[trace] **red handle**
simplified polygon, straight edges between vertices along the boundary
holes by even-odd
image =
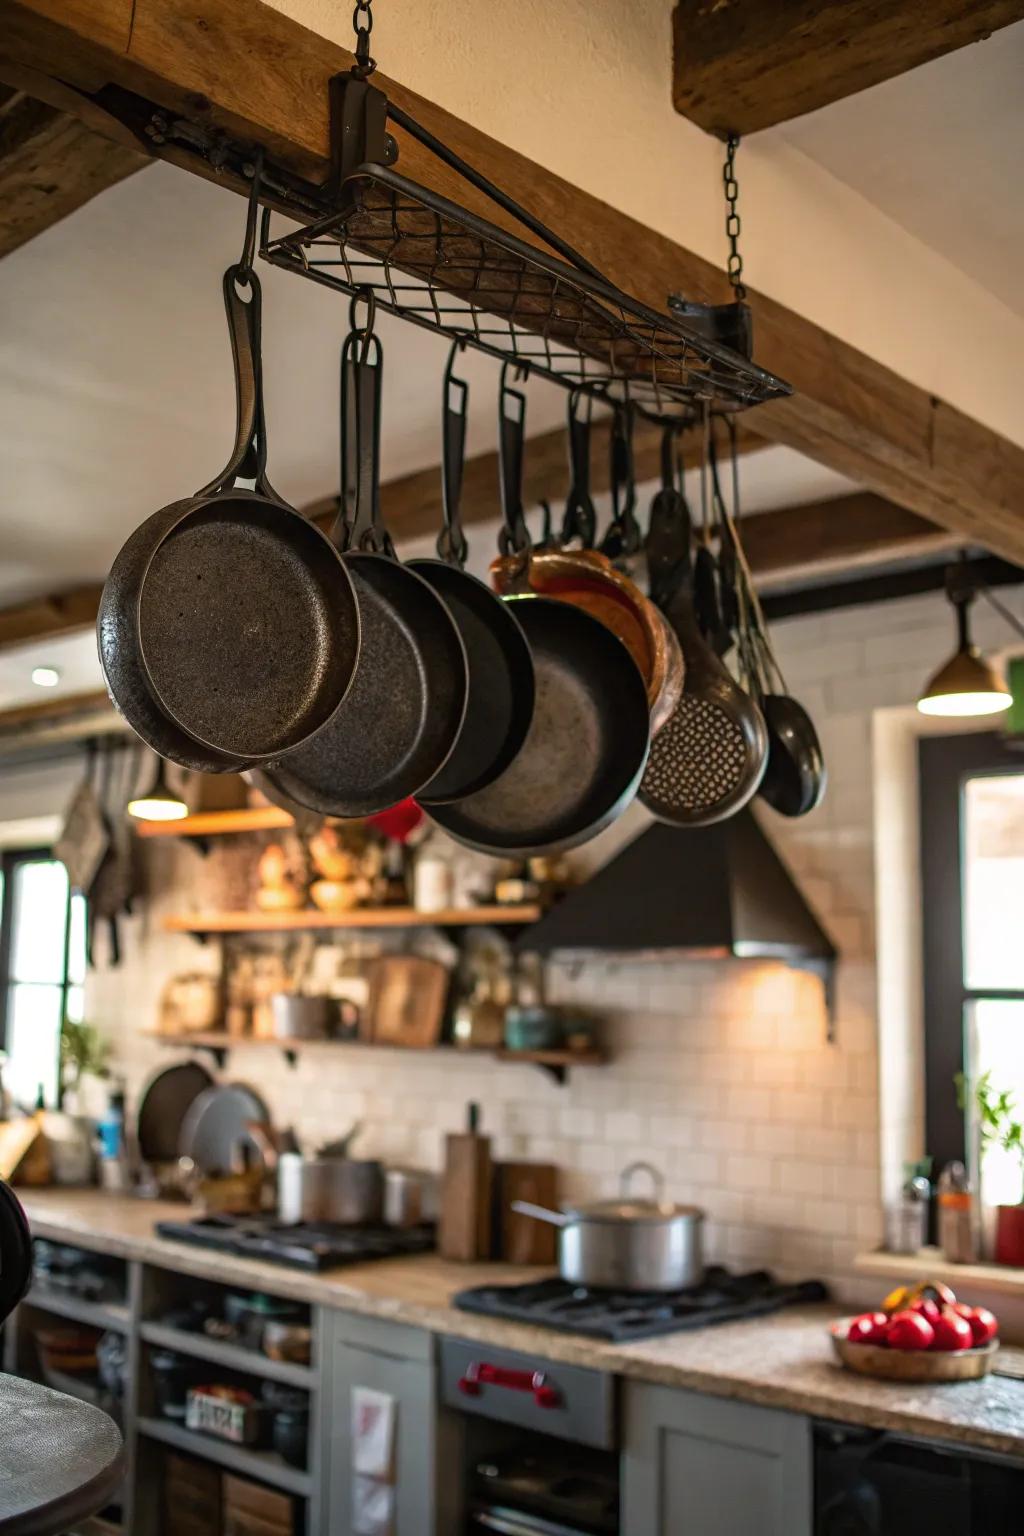
[[[458,1382],[459,1390],[470,1396],[480,1396],[483,1385],[490,1385],[512,1390],[532,1393],[537,1406],[546,1409],[555,1408],[561,1404],[561,1396],[557,1389],[548,1383],[546,1375],[543,1371],[535,1371],[503,1368],[484,1362],[472,1362]]]

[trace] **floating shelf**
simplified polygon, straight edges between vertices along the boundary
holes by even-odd
[[[276,912],[242,911],[166,916],[162,925],[166,932],[191,934],[200,937],[212,934],[290,932],[309,930],[492,926],[522,926],[538,921],[544,911],[539,905],[492,905],[460,909],[446,909],[434,912],[422,912],[410,907],[358,908],[342,913],[331,913],[310,909]]]
[[[560,1083],[564,1083],[567,1072],[571,1067],[605,1065],[607,1058],[599,1049],[520,1051],[501,1048],[492,1051],[486,1050],[461,1049],[445,1042],[426,1048],[401,1046],[391,1042],[334,1039],[292,1040],[233,1036],[217,1031],[200,1032],[177,1036],[147,1030],[146,1036],[162,1044],[182,1049],[211,1051],[221,1066],[231,1048],[270,1048],[282,1051],[292,1064],[300,1053],[310,1049],[353,1049],[364,1048],[404,1052],[412,1057],[438,1051],[467,1058],[491,1056],[505,1062],[535,1065],[545,1070]]]
[[[140,1326],[140,1337],[148,1344],[212,1363],[225,1368],[312,1391],[317,1387],[317,1376],[310,1366],[295,1363],[276,1361],[261,1353],[232,1343],[208,1338],[205,1334],[178,1329],[153,1322],[143,1322]]]
[[[298,1497],[310,1497],[312,1482],[308,1473],[290,1465],[274,1452],[251,1450],[212,1436],[188,1430],[169,1420],[148,1416],[139,1418],[138,1429],[141,1435],[213,1462],[232,1472],[269,1484]]]
[[[138,821],[137,834],[144,839],[178,837],[206,839],[215,836],[291,828],[296,824],[288,812],[275,806],[269,805],[232,810],[197,813],[172,821]]]

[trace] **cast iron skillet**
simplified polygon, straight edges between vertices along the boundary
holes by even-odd
[[[452,346],[444,378],[442,450],[442,481],[444,524],[437,541],[438,559],[414,559],[406,566],[425,580],[446,605],[464,642],[468,666],[467,714],[449,760],[416,798],[425,806],[448,803],[484,789],[506,769],[523,745],[533,714],[535,693],[533,663],[529,645],[512,608],[463,567],[468,549],[459,514],[465,449],[468,386],[452,372],[458,342]]]
[[[0,1326],[27,1293],[32,1277],[33,1246],[28,1221],[17,1197],[6,1181],[0,1179]]]
[[[520,497],[526,397],[506,385],[507,364],[501,378],[499,434],[504,520],[502,553],[517,552],[523,561],[522,594],[508,597],[526,634],[533,657],[536,686],[535,711],[525,743],[504,773],[485,789],[455,804],[430,808],[430,815],[446,832],[465,845],[493,855],[542,853],[578,846],[608,825],[629,803],[642,776],[649,748],[649,714],[644,680],[625,646],[601,623],[574,605],[534,595],[529,586],[530,541]]]
[[[342,349],[342,501],[332,537],[338,542],[357,594],[362,631],[359,662],[351,692],[328,725],[307,745],[281,759],[271,770],[272,785],[311,811],[342,817],[365,817],[416,794],[438,774],[452,752],[465,716],[468,688],[466,650],[447,608],[422,577],[398,562],[379,513],[379,443],[382,348],[370,329],[372,314],[364,333],[352,329]]]
[[[98,623],[100,657],[111,698],[136,730],[157,751],[189,768],[227,772],[268,760],[310,738],[335,712],[351,684],[359,648],[359,618],[352,583],[333,546],[320,530],[281,500],[267,479],[261,360],[261,289],[256,275],[236,264],[225,273],[223,287],[235,365],[237,412],[235,447],[225,471],[193,497],[162,509],[136,530],[116,558],[102,595]],[[238,490],[236,479],[255,474],[255,491]]]

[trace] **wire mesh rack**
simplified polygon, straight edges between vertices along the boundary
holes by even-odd
[[[377,305],[400,317],[563,384],[609,400],[627,397],[648,413],[661,417],[686,416],[705,404],[716,410],[739,410],[791,392],[789,386],[733,350],[701,335],[695,327],[642,305],[596,277],[577,269],[383,166],[363,166],[343,180],[337,210],[300,229],[270,239],[269,214],[264,217],[260,256],[271,264],[346,294],[372,294]]]

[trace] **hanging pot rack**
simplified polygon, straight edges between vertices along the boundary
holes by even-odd
[[[658,313],[614,287],[563,239],[463,160],[367,80],[351,73],[330,82],[332,175],[329,187],[331,210],[303,226],[271,238],[269,208],[263,212],[259,255],[268,263],[351,297],[361,293],[392,314],[570,388],[610,402],[627,398],[650,417],[688,419],[704,409],[733,412],[791,393],[788,384],[750,361],[750,312],[743,303],[707,306],[672,298],[672,314]],[[387,125],[390,119],[549,247],[545,251],[392,169],[399,152]]]

